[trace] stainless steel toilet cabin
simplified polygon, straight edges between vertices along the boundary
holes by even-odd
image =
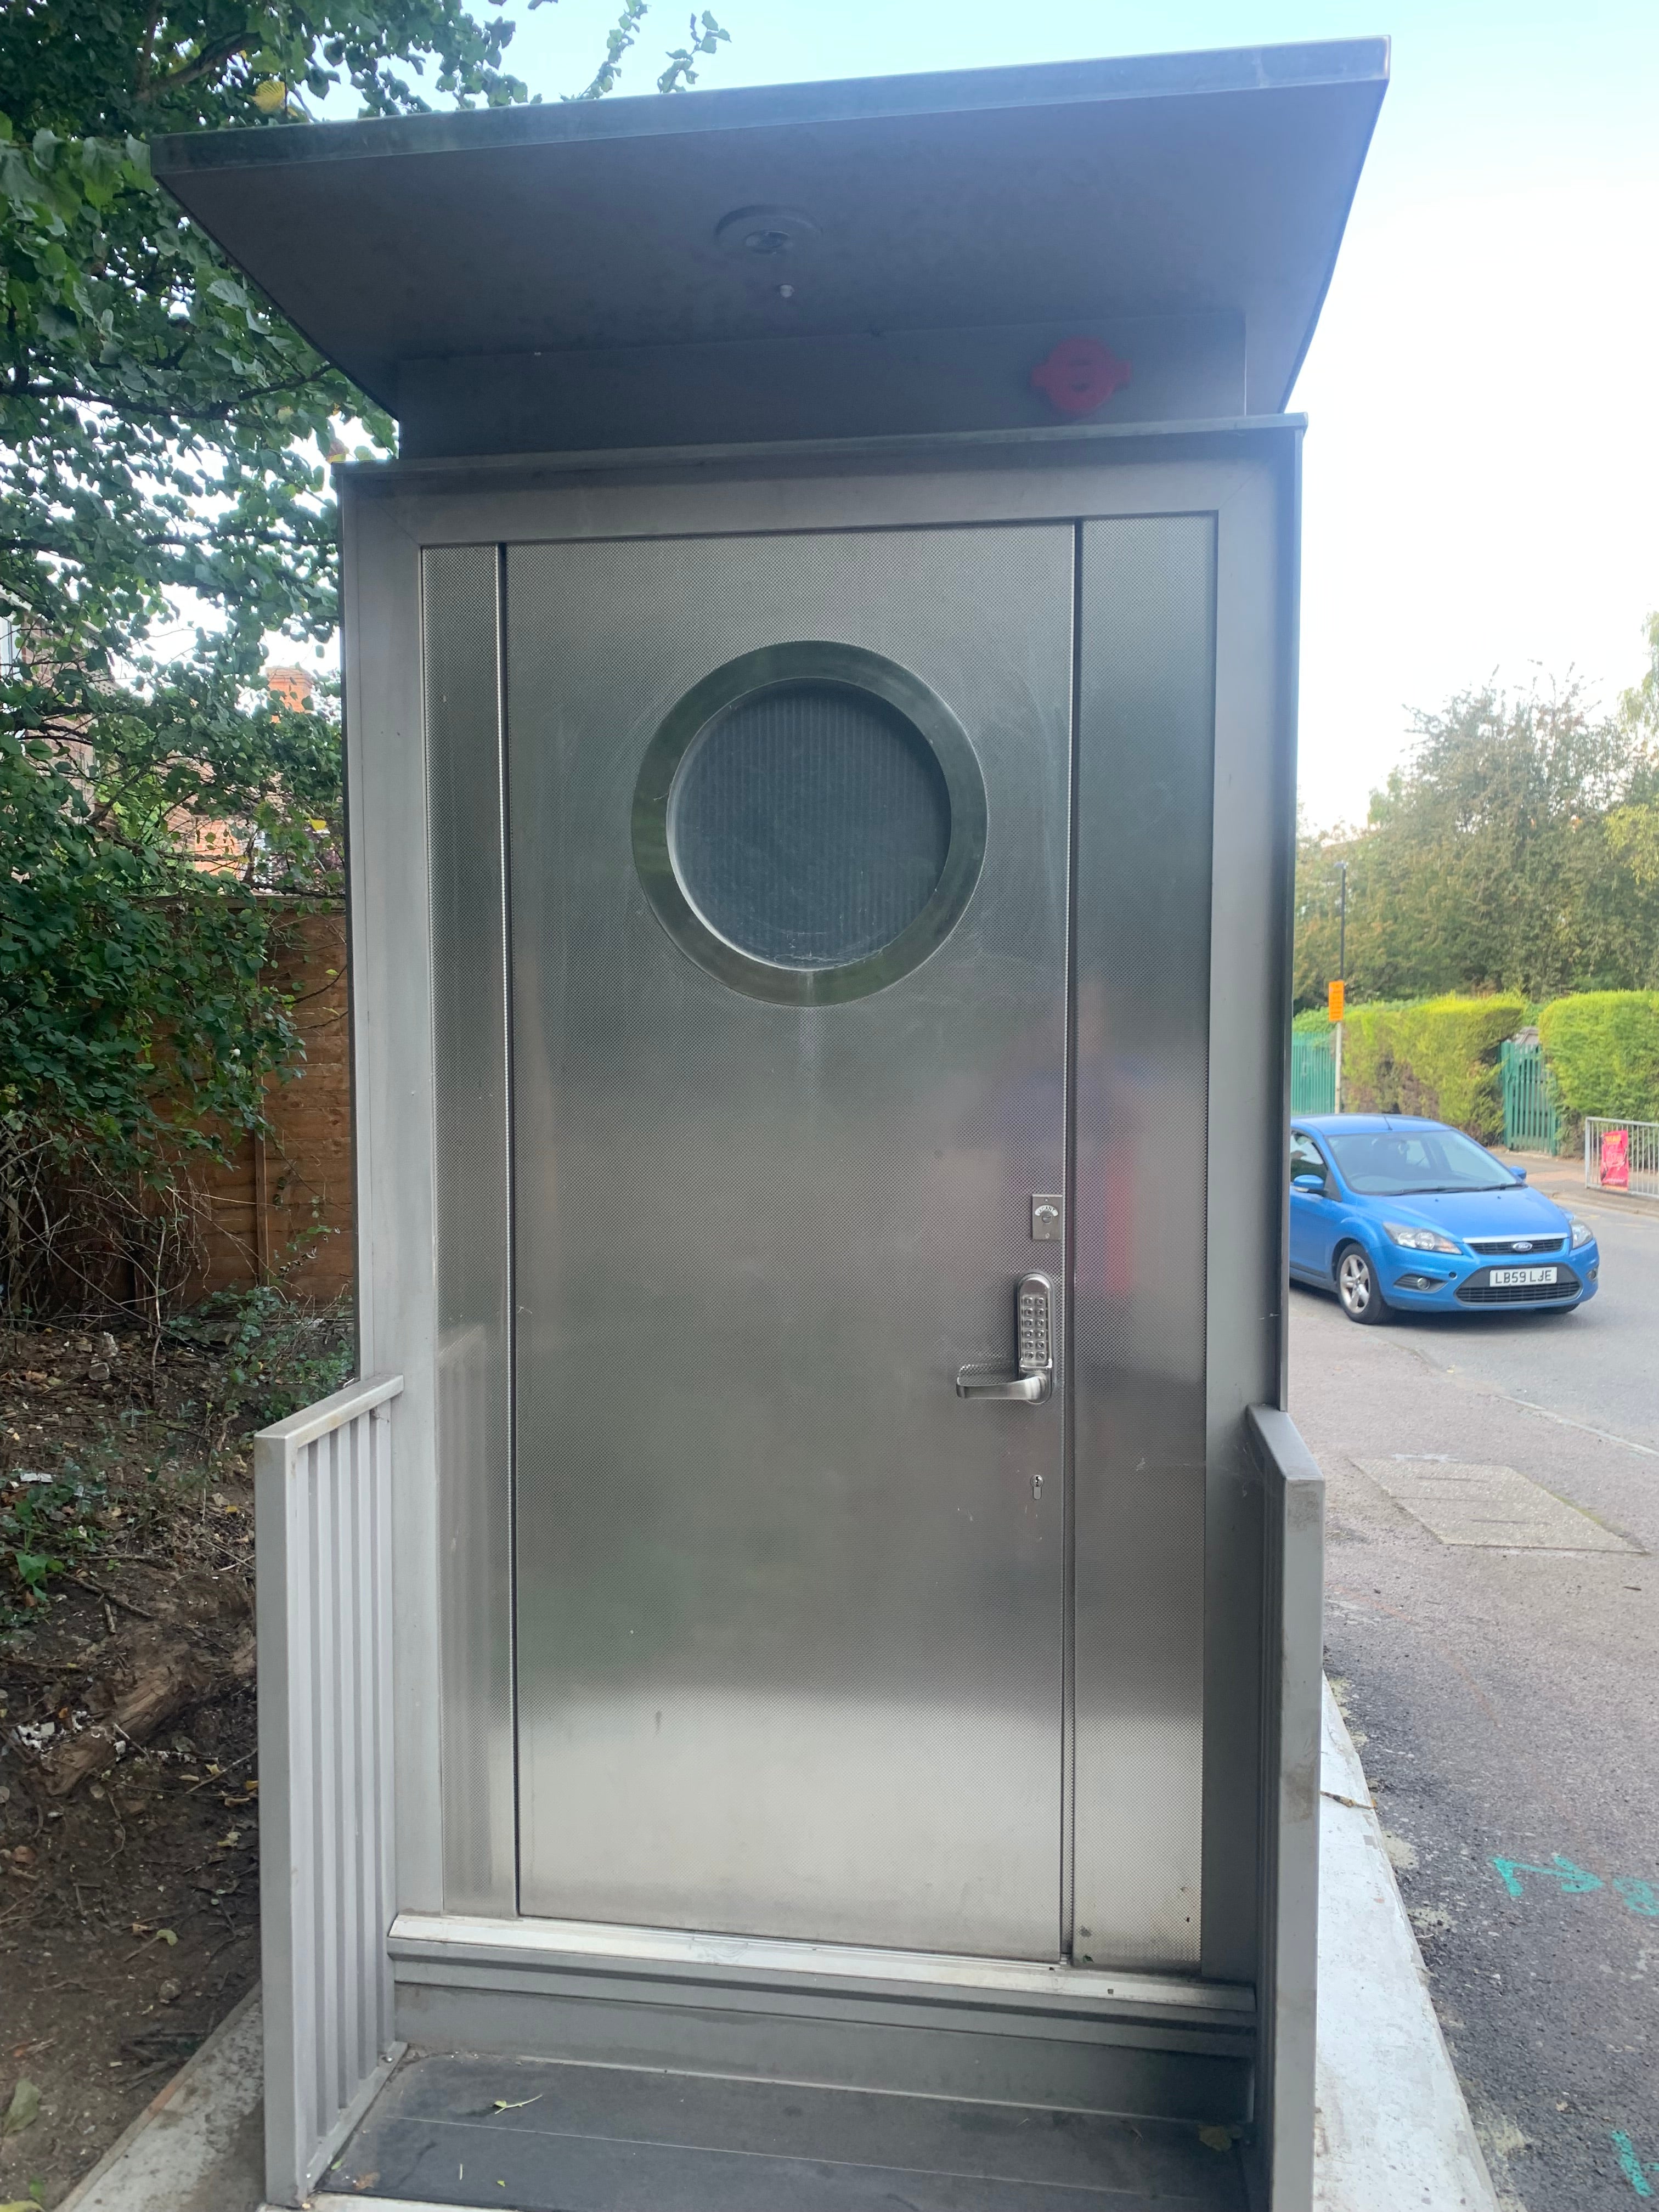
[[[1306,2206],[1310,2189],[1321,1489],[1284,1415],[1284,1204],[1301,422],[1282,411],[1316,319],[1386,77],[1386,45],[1361,42],[225,133],[162,142],[157,174],[288,314],[401,422],[398,460],[342,470],[362,1364],[366,1381],[262,1440],[259,1482],[270,2198],[296,2204],[360,2123],[398,2051],[502,2053],[732,2088],[733,2146],[779,2082],[908,2094],[916,2112],[1056,2112],[1220,2133],[1203,2203]],[[698,2203],[684,2158],[648,2204]]]

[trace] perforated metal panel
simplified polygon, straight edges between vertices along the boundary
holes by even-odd
[[[533,1913],[1045,1958],[1059,1948],[1064,1625],[1060,1405],[968,1404],[953,1395],[959,1364],[1014,1358],[1012,1286],[1030,1264],[1030,1193],[1063,1188],[1066,872],[1073,532],[1055,526],[510,548],[507,679],[514,1033],[521,1905]],[[982,874],[957,926],[923,963],[885,988],[842,1005],[789,1006],[751,1000],[699,967],[657,922],[631,862],[629,811],[643,753],[676,699],[731,657],[791,639],[836,639],[890,656],[939,693],[980,756],[990,824]]]
[[[741,702],[712,724],[683,761],[672,796],[669,840],[672,861],[688,899],[713,930],[757,959],[792,967],[824,968],[860,960],[888,945],[925,909],[943,872],[951,833],[945,778],[921,735],[891,706],[851,685],[800,681]]]

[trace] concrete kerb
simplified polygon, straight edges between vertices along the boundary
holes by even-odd
[[[240,2001],[57,2208],[58,2212],[252,2212],[263,2193],[262,2016],[257,1987]]]
[[[1435,2212],[1500,2212],[1497,2198],[1433,2005],[1421,1956],[1401,1899],[1358,1752],[1327,1683],[1323,1694],[1315,2212],[1407,2212],[1407,2208],[1433,2207]]]
[[[1322,1753],[1315,2212],[1500,2212],[1433,2006],[1417,1943],[1404,1909],[1358,1753],[1327,1686]],[[260,2015],[257,1991],[242,2002],[63,2203],[58,2212],[256,2212],[260,2205]],[[435,2212],[435,2208],[404,2207],[374,2199],[378,2212]],[[315,2201],[319,2212],[347,2201],[323,2195]]]

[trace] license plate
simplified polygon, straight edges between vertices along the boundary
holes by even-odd
[[[1495,1267],[1491,1270],[1490,1279],[1493,1287],[1553,1285],[1558,1280],[1558,1270],[1553,1266],[1540,1267]]]

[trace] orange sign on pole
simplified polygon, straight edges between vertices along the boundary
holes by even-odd
[[[1345,981],[1333,979],[1328,985],[1328,1017],[1332,1024],[1343,1022],[1345,1012]]]

